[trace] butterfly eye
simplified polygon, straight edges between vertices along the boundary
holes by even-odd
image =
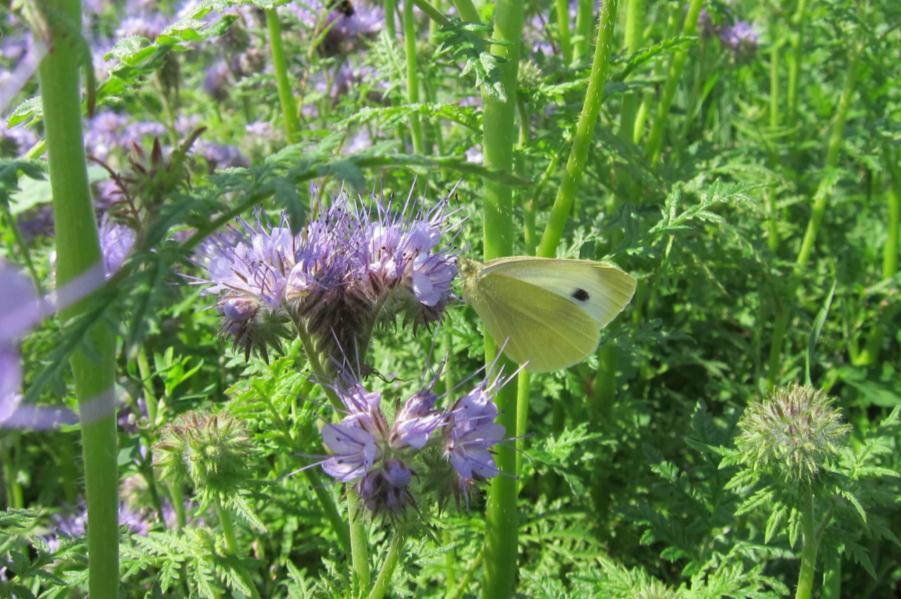
[[[590,296],[586,290],[578,288],[570,295],[575,299],[579,301],[584,301],[588,300]]]

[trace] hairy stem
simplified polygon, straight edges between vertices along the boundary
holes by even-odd
[[[517,134],[514,123],[517,104],[517,78],[523,26],[523,3],[517,0],[499,0],[496,5],[492,39],[502,43],[492,46],[492,53],[504,59],[500,66],[500,80],[505,98],[483,92],[484,110],[483,148],[485,165],[493,170],[510,171],[513,166],[513,150]],[[482,591],[484,597],[502,599],[512,596],[515,584],[518,541],[515,468],[515,448],[510,444],[500,444],[495,458],[501,474],[492,479],[487,498],[486,549],[486,576]],[[512,189],[498,180],[486,180],[483,207],[483,241],[484,259],[489,260],[512,253],[514,233]],[[516,386],[511,384],[500,390],[495,399],[499,412],[498,422],[508,431],[516,431]],[[486,335],[485,342],[486,363],[493,363],[497,354],[496,342]],[[516,367],[503,359],[504,370],[509,371]]]
[[[38,70],[44,116],[53,203],[57,257],[57,282],[60,287],[92,269],[101,269],[101,255],[95,216],[89,192],[83,141],[79,72],[82,48],[76,43],[81,37],[81,0],[48,0],[38,5],[48,26],[49,50]],[[90,350],[80,348],[73,352],[70,359],[81,415],[88,523],[87,528],[89,583],[89,592],[92,597],[116,597],[118,593],[118,493],[117,448],[114,393],[115,363],[115,336],[107,323],[100,321],[92,327],[88,335]],[[93,309],[93,301],[91,296],[62,310],[61,317],[66,321]]]
[[[264,10],[269,34],[269,40],[279,99],[283,114],[286,137],[289,143],[296,143],[300,138],[300,126],[298,112],[288,75],[285,55],[281,35],[281,27],[277,12],[274,8]]]
[[[400,532],[395,532],[391,541],[385,560],[374,584],[368,596],[368,599],[382,599],[388,591],[391,579],[396,568],[404,543],[404,535]]]
[[[807,497],[804,498],[805,504],[801,509],[803,544],[801,556],[801,564],[796,592],[795,599],[810,599],[812,593],[818,548],[818,543],[816,521],[814,506],[814,500],[812,491],[808,491]]]
[[[554,257],[572,208],[573,203],[582,175],[603,99],[604,85],[609,71],[614,39],[614,30],[617,11],[617,0],[609,0],[603,3],[599,20],[598,33],[589,83],[577,125],[562,181],[549,216],[548,223],[542,236],[538,251],[539,256]]]
[[[416,29],[413,10],[413,0],[403,0],[403,25],[406,60],[406,85],[407,103],[412,104],[418,104],[420,100],[420,87],[419,74],[417,66],[416,37]],[[421,122],[418,114],[412,113],[410,117],[410,126],[414,152],[418,154],[425,154]]]

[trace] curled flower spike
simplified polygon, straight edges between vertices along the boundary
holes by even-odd
[[[404,462],[394,459],[385,462],[384,467],[367,473],[357,486],[357,491],[364,504],[369,509],[374,512],[386,512],[390,514],[395,514],[401,512],[409,505],[413,504],[413,498],[410,492],[409,487],[413,474]]]
[[[835,408],[831,399],[824,393],[809,386],[796,386],[777,389],[767,398],[749,405],[738,424],[740,432],[736,440],[741,462],[754,469],[764,471],[787,483],[812,482],[821,471],[837,458],[839,450],[850,428],[843,423],[840,411]]]

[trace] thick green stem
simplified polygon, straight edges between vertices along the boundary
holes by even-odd
[[[810,490],[804,500],[806,504],[801,509],[801,520],[803,543],[801,558],[801,564],[796,592],[795,599],[811,599],[815,572],[818,547],[817,528],[813,494]]]
[[[652,128],[647,142],[646,153],[652,165],[656,165],[662,156],[663,139],[670,111],[681,75],[689,54],[689,48],[682,46],[675,51],[670,61],[665,84],[657,108]],[[691,0],[682,28],[682,36],[691,36],[696,33],[698,15],[704,0]]]
[[[396,532],[393,537],[387,554],[385,560],[374,584],[368,596],[368,599],[382,599],[388,591],[391,579],[396,568],[404,543],[404,537],[402,533]]]
[[[803,53],[803,38],[806,16],[807,0],[799,0],[796,11],[791,19],[792,32],[789,37],[792,51],[788,57],[787,109],[786,115],[789,122],[793,122],[797,113],[799,78]]]
[[[508,172],[513,168],[513,149],[517,133],[514,125],[517,102],[517,78],[523,26],[523,3],[517,0],[499,0],[496,5],[493,39],[504,44],[492,46],[492,52],[502,58],[500,80],[505,98],[484,93],[484,130],[483,145],[485,165],[493,170]],[[496,461],[501,474],[492,479],[488,494],[486,533],[486,575],[483,591],[483,597],[501,599],[512,596],[516,577],[517,543],[517,517],[515,467],[515,447],[510,443],[498,445]],[[512,254],[515,231],[512,215],[512,189],[499,181],[490,179],[485,181],[483,228],[484,258],[488,260]],[[500,390],[495,399],[499,412],[498,422],[508,431],[516,431],[516,386],[511,384]],[[485,343],[486,363],[493,363],[497,353],[496,343],[486,334]],[[505,360],[500,361],[508,373],[516,367]]]
[[[289,143],[294,143],[300,140],[300,126],[298,112],[288,75],[284,50],[281,35],[281,27],[277,12],[274,8],[265,10],[271,52],[279,99],[283,114],[286,137]]]
[[[572,45],[570,27],[569,8],[569,4],[568,0],[555,0],[555,12],[557,23],[557,33],[564,64],[569,65],[572,61]]]
[[[476,23],[480,23],[481,19],[478,12],[473,3],[472,0],[453,0],[453,3],[456,8],[459,15],[464,22]]]
[[[416,39],[416,27],[413,10],[413,0],[403,0],[403,24],[406,60],[406,85],[407,103],[412,104],[418,104],[420,100],[420,85],[417,64]],[[424,154],[425,150],[424,146],[421,122],[418,114],[410,113],[410,126],[414,152],[418,154]]]
[[[348,489],[347,497],[348,517],[350,528],[350,541],[352,565],[354,573],[355,586],[358,595],[362,594],[370,585],[370,570],[368,550],[368,533],[361,504],[355,490]]]
[[[49,29],[48,52],[38,70],[42,99],[56,230],[57,282],[60,287],[93,268],[99,268],[101,257],[95,217],[88,186],[82,131],[82,118],[79,85],[81,18],[80,0],[47,0],[39,5]],[[115,335],[106,322],[97,322],[88,333],[90,350],[78,349],[69,357],[81,413],[88,521],[87,528],[89,579],[89,595],[100,598],[118,596],[118,481],[114,389],[115,367]],[[93,300],[89,297],[61,311],[61,318],[65,321],[91,310]]]
[[[539,256],[554,257],[572,208],[573,203],[582,175],[603,99],[604,86],[610,66],[614,37],[614,32],[617,10],[617,0],[608,0],[603,3],[600,16],[597,39],[588,87],[573,139],[562,182],[555,199],[546,228],[542,236],[538,251]]]

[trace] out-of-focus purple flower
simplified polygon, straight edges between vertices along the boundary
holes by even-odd
[[[352,154],[362,152],[372,147],[372,140],[368,130],[364,128],[362,128],[355,131],[346,141],[342,149],[344,154]]]
[[[26,153],[38,140],[38,136],[31,130],[22,125],[11,127],[4,124],[2,129],[0,129],[0,156],[9,156],[20,157]]]
[[[720,39],[723,45],[733,52],[736,56],[741,55],[747,55],[752,53],[756,50],[759,39],[759,35],[752,23],[744,21],[739,21],[730,26],[722,28],[720,32]]]
[[[357,491],[365,506],[373,512],[393,514],[401,512],[408,505],[414,502],[409,490],[409,484],[412,478],[412,472],[405,463],[397,459],[386,460],[384,467],[367,472],[357,486]]]
[[[269,142],[278,140],[280,137],[279,131],[269,122],[265,121],[256,121],[246,125],[245,130],[249,136],[253,137],[252,141],[256,143],[262,144]]]
[[[449,411],[444,436],[444,450],[447,458],[457,473],[463,490],[475,481],[495,476],[499,472],[493,457],[492,448],[504,439],[505,432],[504,427],[496,423],[497,409],[491,398],[504,383],[488,377],[469,393],[459,399]]]
[[[136,239],[136,232],[129,227],[115,222],[106,215],[103,216],[99,232],[101,249],[104,263],[105,275],[109,277],[116,273],[132,250]]]
[[[104,110],[95,115],[88,124],[85,135],[85,145],[90,155],[100,160],[106,160],[114,150],[119,148],[129,152],[134,144],[140,144],[144,137],[149,136],[159,137],[166,133],[165,127],[161,123],[149,122],[133,122],[129,116],[108,110]]]
[[[215,100],[223,100],[228,96],[230,81],[230,70],[228,64],[223,60],[215,63],[206,70],[204,81],[204,90]]]
[[[34,290],[33,282],[15,268],[0,260],[0,287],[3,291],[0,295],[0,347],[10,347],[14,342],[39,322],[41,315],[41,307]]]
[[[407,446],[417,449],[422,449],[427,443],[431,434],[443,423],[444,414],[434,408],[438,397],[429,389],[425,389],[418,392],[409,398],[395,417],[389,438],[390,446],[397,448],[402,448]]]
[[[169,19],[165,16],[159,13],[147,13],[139,15],[130,16],[122,20],[114,35],[118,39],[137,36],[153,41],[165,30],[169,23]]]
[[[221,168],[226,168],[242,166],[248,166],[249,162],[237,147],[230,145],[216,143],[203,140],[198,140],[192,148],[192,152],[202,156],[207,162],[211,171]]]
[[[22,372],[19,352],[10,345],[0,345],[0,424],[4,423],[16,410],[21,402],[21,394]]]
[[[353,37],[376,34],[384,27],[385,19],[384,9],[380,6],[363,1],[358,1],[351,4],[349,10],[332,12],[335,25],[332,31],[341,36],[349,38]]]
[[[43,539],[52,553],[59,549],[64,539],[75,539],[85,535],[87,522],[87,511],[83,502],[77,510],[66,514],[57,514],[51,519],[55,529]],[[118,508],[118,521],[120,526],[125,526],[130,533],[146,536],[150,529],[150,524],[145,516],[127,506],[124,502],[120,502]]]
[[[132,434],[138,432],[138,421],[143,418],[147,418],[147,409],[146,402],[143,398],[139,398],[136,402],[137,412],[131,404],[124,404],[117,412],[117,426],[124,432]]]

